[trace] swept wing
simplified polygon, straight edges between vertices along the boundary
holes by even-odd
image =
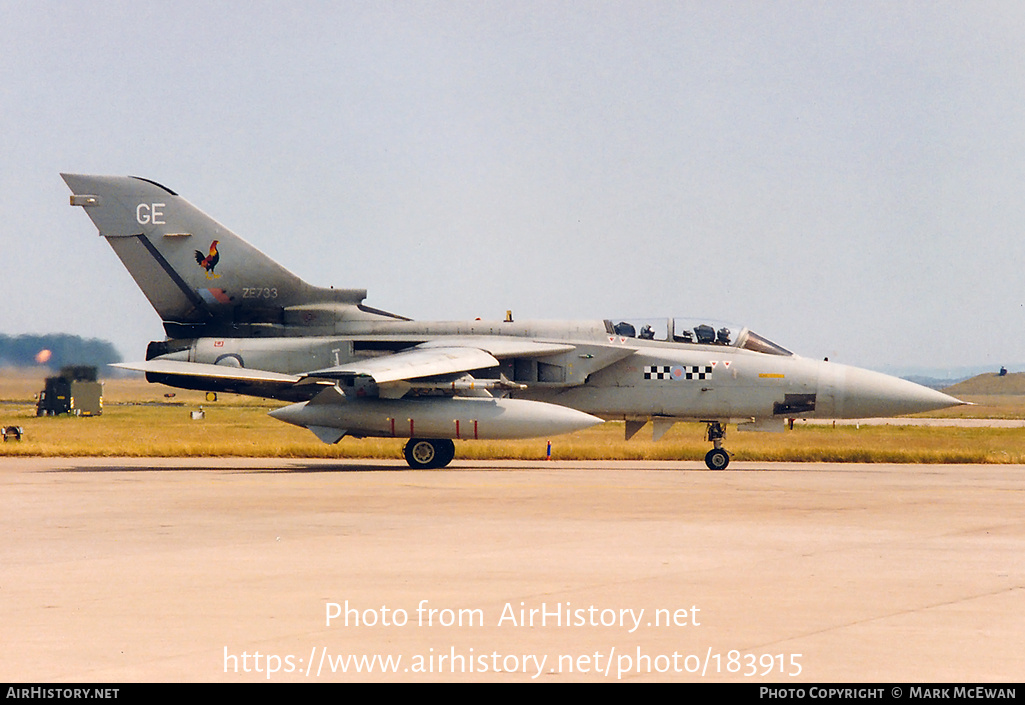
[[[161,377],[181,377],[208,381],[209,388],[286,399],[307,399],[316,393],[317,385],[331,385],[342,380],[364,377],[392,391],[385,396],[396,397],[421,385],[426,389],[438,389],[437,379],[460,375],[499,366],[500,358],[519,357],[541,357],[573,351],[574,345],[543,343],[521,339],[508,340],[486,336],[467,336],[435,339],[393,354],[354,360],[331,367],[290,374],[223,364],[200,363],[159,357],[143,362],[120,363],[118,367],[145,372],[156,382]]]

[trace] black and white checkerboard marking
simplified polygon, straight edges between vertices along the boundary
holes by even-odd
[[[701,366],[686,366],[652,365],[644,367],[644,379],[649,380],[704,380],[711,376],[713,369],[713,364]]]

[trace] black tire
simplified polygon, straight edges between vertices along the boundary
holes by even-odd
[[[413,438],[407,443],[404,449],[404,455],[408,465],[414,469],[434,469],[444,467],[449,464],[454,457],[455,450],[453,441],[449,439],[417,439]]]
[[[454,442],[450,439],[442,439],[435,441],[435,445],[438,456],[438,462],[434,467],[439,468],[446,467],[454,458],[455,450]]]
[[[729,454],[723,449],[712,449],[706,454],[705,459],[707,467],[711,470],[725,470],[729,464],[730,460]]]

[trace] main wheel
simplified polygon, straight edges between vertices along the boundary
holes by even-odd
[[[404,449],[404,456],[409,466],[415,469],[432,469],[446,466],[453,459],[455,450],[453,441],[449,439],[410,439]]]
[[[705,457],[705,461],[708,468],[712,470],[725,470],[730,461],[730,456],[723,448],[709,450]]]

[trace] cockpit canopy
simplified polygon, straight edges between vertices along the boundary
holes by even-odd
[[[606,319],[605,323],[608,333],[625,337],[652,340],[667,341],[684,344],[729,346],[772,355],[791,356],[792,352],[755,333],[748,328],[705,319],[678,318]]]

